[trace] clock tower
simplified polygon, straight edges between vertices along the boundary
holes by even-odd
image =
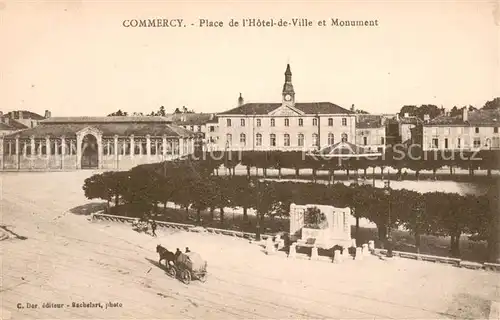
[[[283,86],[282,95],[282,100],[283,104],[289,106],[293,106],[295,103],[295,94],[292,82],[292,74],[290,68],[290,64],[287,64],[287,67],[285,73],[285,82]]]

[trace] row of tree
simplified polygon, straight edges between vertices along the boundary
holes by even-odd
[[[425,115],[429,115],[430,119],[432,119],[444,113],[446,109],[430,104],[425,104],[420,106],[412,105],[405,105],[400,109],[399,116],[404,116],[407,112],[410,116],[414,116],[423,120]],[[500,109],[500,96],[486,102],[480,110],[487,110]],[[479,109],[475,107],[471,105],[467,106],[463,106],[462,108],[458,108],[455,105],[449,112],[450,117],[462,115],[463,109],[467,107],[468,111],[475,111]]]
[[[237,165],[246,166],[249,177],[251,168],[261,169],[265,178],[268,169],[277,169],[281,178],[281,169],[294,169],[297,178],[300,174],[300,169],[312,169],[314,181],[318,170],[329,171],[330,180],[334,180],[335,171],[346,171],[349,176],[350,170],[364,170],[365,177],[369,168],[381,168],[382,172],[389,167],[398,170],[398,176],[402,177],[403,169],[414,170],[417,180],[422,170],[431,170],[436,178],[437,170],[447,166],[453,175],[453,168],[468,169],[470,175],[474,175],[476,169],[488,170],[488,175],[491,175],[491,170],[500,170],[500,152],[496,150],[483,150],[479,152],[423,151],[419,148],[405,149],[400,150],[388,147],[382,156],[362,157],[344,157],[330,158],[317,154],[309,154],[299,151],[220,151],[204,152],[198,150],[192,158],[201,159],[215,169],[222,165],[231,170],[233,174]]]
[[[233,207],[243,208],[244,219],[247,219],[248,209],[253,208],[257,214],[255,232],[260,237],[260,226],[266,217],[288,216],[290,203],[303,204],[320,204],[341,207],[351,207],[357,220],[356,229],[359,230],[359,218],[367,218],[377,225],[380,241],[385,242],[388,228],[403,226],[414,234],[418,249],[421,235],[428,234],[451,237],[451,250],[454,256],[460,256],[459,240],[461,235],[468,234],[476,240],[488,240],[490,259],[494,261],[499,260],[498,188],[492,187],[489,193],[483,196],[463,195],[435,192],[422,194],[415,191],[382,189],[366,185],[355,185],[333,184],[329,186],[312,183],[275,182],[240,176],[216,176],[211,174],[213,166],[205,161],[185,160],[138,166],[127,172],[107,172],[95,175],[85,180],[83,188],[88,199],[100,198],[117,204],[124,203],[133,209],[136,216],[146,212],[157,212],[170,201],[183,207],[196,210],[198,222],[201,223],[201,212],[207,210],[214,218],[215,210],[220,208],[220,222],[224,221],[224,210]]]
[[[167,113],[164,106],[161,106],[157,111],[153,111],[149,113],[145,114],[142,112],[134,112],[130,115],[133,116],[145,116],[143,115],[150,116],[161,116],[166,117]],[[120,109],[106,116],[109,116],[107,117],[116,116],[129,116],[129,115],[129,113]],[[193,110],[189,110],[184,105],[182,109],[178,108],[174,109],[174,113],[178,114],[179,113],[194,113],[194,111]]]

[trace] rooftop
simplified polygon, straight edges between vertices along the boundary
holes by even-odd
[[[447,115],[442,115],[435,118],[429,121],[425,126],[446,126],[450,125],[475,126],[500,126],[500,109],[492,109],[490,110],[479,110],[469,111],[467,116],[468,120],[464,122],[462,114],[453,116]]]
[[[384,127],[383,122],[383,117],[379,115],[365,114],[357,114],[356,119],[356,128],[363,129],[376,128],[380,128]]]
[[[167,124],[172,122],[166,117],[156,116],[117,116],[101,117],[85,116],[83,117],[53,117],[40,121],[40,124],[73,123],[88,123],[86,124],[95,123],[162,123]]]
[[[6,138],[13,138],[19,135],[22,138],[28,138],[32,136],[39,137],[51,136],[54,137],[76,137],[77,132],[85,128],[90,127],[94,128],[102,132],[103,136],[112,137],[116,135],[123,137],[132,135],[139,136],[144,136],[148,135],[152,136],[185,137],[192,137],[194,133],[175,125],[172,125],[160,119],[153,119],[153,121],[123,121],[99,122],[92,118],[88,121],[81,120],[70,122],[65,117],[65,120],[60,119],[57,121],[53,120],[48,122],[44,121],[40,123],[37,127],[17,132],[6,136]]]
[[[329,102],[311,102],[307,103],[297,103],[293,106],[297,109],[307,114],[353,114],[354,112]],[[218,114],[220,115],[266,115],[278,108],[282,106],[282,103],[246,103],[246,104],[229,110]]]

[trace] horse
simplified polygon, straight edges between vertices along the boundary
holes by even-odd
[[[176,257],[176,255],[172,252],[160,245],[157,245],[156,250],[156,251],[159,255],[159,263],[161,266],[161,261],[164,260],[166,261],[166,265],[168,266],[170,262],[175,263]]]

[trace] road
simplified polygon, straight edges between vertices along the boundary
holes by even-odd
[[[360,261],[347,261],[338,265],[322,261],[292,260],[280,255],[264,255],[260,247],[245,240],[225,236],[158,230],[159,238],[133,232],[130,227],[119,223],[90,222],[87,215],[76,214],[95,205],[84,198],[82,188],[83,180],[91,171],[76,172],[30,173],[0,173],[0,200],[1,224],[11,236],[1,244],[1,273],[2,277],[1,300],[2,319],[30,319],[34,318],[67,319],[189,319],[193,318],[214,319],[285,318],[406,319],[486,318],[492,301],[498,300],[500,277],[497,273],[462,269],[443,265],[399,259],[385,261],[372,256]],[[171,250],[188,246],[208,260],[209,279],[205,284],[195,280],[188,286],[169,277],[156,264],[158,257],[154,249],[159,242]],[[77,308],[70,305],[90,302],[101,303],[103,308]],[[62,304],[63,308],[43,308],[44,303]],[[114,303],[122,306],[106,308],[106,303]]]

